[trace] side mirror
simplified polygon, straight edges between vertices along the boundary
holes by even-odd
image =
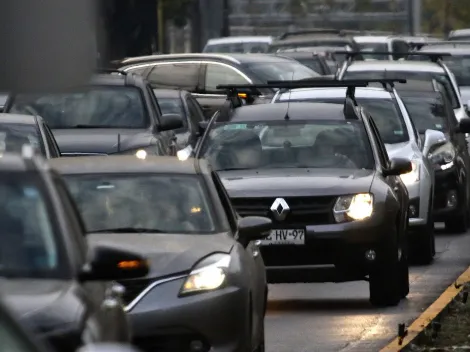
[[[131,279],[143,277],[147,275],[149,271],[149,262],[142,256],[133,252],[122,249],[99,245],[93,248],[93,253],[91,261],[86,264],[79,275],[79,279],[82,281],[109,281]]]
[[[272,223],[271,219],[264,217],[252,216],[241,218],[238,221],[239,236],[242,241],[247,244],[251,241],[266,238],[269,234],[272,228]]]
[[[384,170],[384,176],[398,176],[412,171],[412,164],[410,160],[409,159],[399,158],[395,158],[391,160],[391,162],[390,167],[386,170]]]
[[[167,131],[179,129],[184,127],[183,120],[183,119],[180,115],[176,114],[165,114],[161,116],[160,120],[159,131]]]
[[[457,128],[455,132],[458,133],[470,133],[470,118],[464,118],[460,120]]]
[[[424,140],[423,153],[424,155],[428,155],[431,148],[432,148],[438,145],[443,144],[447,141],[445,134],[443,132],[435,130],[426,130],[425,133]]]
[[[113,343],[97,343],[95,344],[89,344],[85,345],[77,350],[75,351],[78,352],[142,352],[136,348],[132,346],[127,344]]]
[[[209,122],[210,121],[200,121],[198,125],[198,132],[199,136],[202,136],[205,132],[206,128],[207,129]]]

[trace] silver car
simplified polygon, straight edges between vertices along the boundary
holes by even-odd
[[[401,157],[412,160],[413,170],[409,173],[400,176],[407,187],[410,199],[408,212],[409,218],[410,241],[411,253],[416,261],[420,263],[428,263],[432,261],[435,253],[434,222],[432,217],[434,180],[434,172],[426,156],[431,144],[445,137],[440,131],[427,131],[427,140],[422,142],[417,131],[414,126],[402,101],[394,89],[371,88],[356,88],[355,93],[358,103],[364,106],[370,113],[377,125],[390,157]],[[278,92],[271,102],[300,101],[317,101],[339,103],[343,103],[347,88],[335,88],[316,88],[296,89],[286,92]]]

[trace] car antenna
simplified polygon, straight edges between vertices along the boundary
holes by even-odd
[[[292,89],[289,89],[289,94],[287,103],[287,107],[286,114],[284,118],[286,121],[290,119],[289,115],[288,114],[290,106],[290,101],[292,93]],[[292,74],[291,81],[294,81],[294,71]]]
[[[120,149],[120,142],[121,138],[120,133],[118,133],[117,138],[117,151],[119,154],[121,150]]]

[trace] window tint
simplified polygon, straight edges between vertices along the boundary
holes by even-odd
[[[446,108],[441,98],[435,97],[429,97],[421,96],[423,97],[414,96],[412,97],[401,97],[408,111],[411,118],[418,129],[419,133],[424,134],[426,130],[430,129],[448,132],[449,128],[446,113]]]
[[[37,151],[43,155],[45,155],[45,148],[42,137],[38,128],[35,124],[2,123],[0,126],[0,153],[8,152],[17,153],[21,153],[22,146],[26,144],[30,145]]]
[[[163,64],[157,64],[152,70],[147,78],[147,79],[154,88],[176,88],[190,91],[194,91],[197,89],[199,77],[199,70],[200,64],[196,63],[167,63]]]
[[[358,43],[359,48],[362,52],[366,52],[362,55],[364,59],[381,60],[387,60],[389,59],[388,55],[375,55],[369,54],[368,56],[367,52],[371,52],[371,53],[378,52],[387,52],[389,51],[388,46],[386,43],[379,43],[375,42],[377,43]]]
[[[148,71],[148,66],[143,66],[145,67],[132,67],[124,71],[129,72],[140,75],[144,75],[143,74],[147,69]]]
[[[236,71],[232,68],[219,64],[213,64],[209,63],[207,65],[205,77],[205,90],[208,92],[219,92],[221,91],[216,89],[217,85],[228,84],[249,84],[249,82]]]

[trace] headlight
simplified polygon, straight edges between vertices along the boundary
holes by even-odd
[[[367,218],[371,216],[373,211],[373,195],[369,193],[363,193],[359,194],[339,197],[336,202],[333,211],[335,220],[339,223],[354,220],[362,220]]]
[[[189,144],[187,147],[178,151],[177,152],[177,158],[182,161],[184,161],[191,157],[193,149],[192,148]]]
[[[202,261],[187,277],[180,291],[180,296],[190,294],[212,291],[221,288],[226,282],[227,273],[230,263],[230,255],[226,254],[217,254]],[[210,260],[214,263],[209,264]]]
[[[144,159],[148,155],[162,155],[162,154],[157,145],[148,145],[150,146],[141,147],[123,151],[115,154],[122,155],[135,155],[139,158]]]
[[[454,147],[450,143],[446,143],[432,151],[432,152],[428,154],[428,158],[435,168],[444,170],[452,166],[455,158],[456,154]]]
[[[420,180],[420,165],[417,161],[413,160],[411,161],[412,165],[412,170],[409,172],[405,174],[401,174],[400,176],[402,180],[405,185],[410,185]]]

